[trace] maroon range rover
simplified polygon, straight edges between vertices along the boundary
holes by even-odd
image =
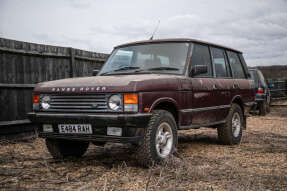
[[[161,162],[173,153],[177,145],[177,131],[204,127],[217,128],[219,140],[224,144],[232,145],[240,143],[242,131],[246,126],[246,114],[254,103],[254,85],[252,80],[248,80],[248,70],[241,52],[227,47],[191,39],[165,39],[134,42],[117,46],[97,76],[66,79],[41,83],[34,89],[33,102],[33,112],[29,114],[30,119],[38,125],[39,136],[46,139],[47,148],[53,157],[58,158],[70,156],[82,156],[88,148],[89,143],[100,144],[107,142],[114,142],[131,143],[137,146],[137,156],[140,164],[147,166]]]

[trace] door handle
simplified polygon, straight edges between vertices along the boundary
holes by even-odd
[[[235,89],[239,87],[239,85],[237,84],[233,84],[232,88]]]

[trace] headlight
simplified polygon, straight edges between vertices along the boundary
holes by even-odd
[[[41,107],[45,110],[49,109],[50,107],[50,100],[51,100],[49,96],[44,96],[41,100]]]
[[[108,105],[111,110],[115,111],[119,111],[121,110],[122,100],[121,96],[119,95],[114,95],[110,96],[110,97],[108,101]]]

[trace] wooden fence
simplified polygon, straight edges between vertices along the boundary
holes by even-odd
[[[33,130],[33,126],[27,118],[26,113],[32,111],[32,101],[31,94],[35,84],[41,82],[72,77],[91,76],[93,69],[100,69],[108,56],[107,54],[96,53],[72,48],[52,46],[18,41],[0,38],[0,138],[19,133],[31,132]]]

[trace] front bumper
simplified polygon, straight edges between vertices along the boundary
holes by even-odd
[[[29,119],[34,123],[38,124],[38,129],[39,137],[46,138],[64,139],[83,140],[89,141],[108,142],[127,142],[134,143],[139,141],[142,136],[137,133],[139,129],[147,127],[150,118],[152,114],[150,113],[144,114],[140,113],[134,114],[94,114],[72,113],[63,113],[33,112],[28,114]],[[82,134],[60,134],[58,128],[58,124],[88,124],[92,124],[93,134],[86,135]],[[107,130],[105,129],[108,127],[121,127],[123,130],[123,136],[109,136],[106,134]],[[43,132],[42,128],[42,124],[52,124],[54,132],[52,133]]]

